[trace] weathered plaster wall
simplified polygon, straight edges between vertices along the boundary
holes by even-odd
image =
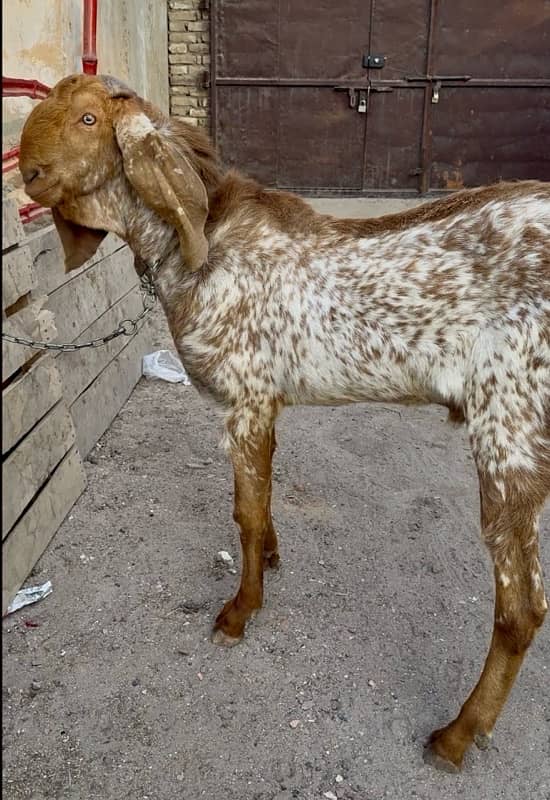
[[[169,106],[167,19],[166,0],[98,0],[97,43],[98,71],[113,74],[125,80],[139,92],[167,111]],[[50,86],[69,73],[81,71],[83,1],[79,0],[3,0],[3,74],[12,77],[35,78]],[[33,102],[26,98],[3,99],[3,150],[17,142],[23,120],[32,108]]]

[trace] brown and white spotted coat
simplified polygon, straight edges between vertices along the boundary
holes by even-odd
[[[156,284],[181,359],[196,386],[220,404],[226,414],[226,441],[235,471],[235,518],[241,530],[243,562],[240,588],[216,618],[214,641],[232,645],[242,636],[247,619],[262,605],[264,566],[279,563],[277,540],[271,518],[271,461],[275,446],[274,424],[281,407],[298,404],[335,404],[370,401],[447,405],[452,420],[466,423],[479,475],[482,534],[494,561],[496,593],[494,633],[482,676],[455,721],[431,736],[430,757],[447,768],[458,768],[470,743],[486,744],[536,629],[541,625],[547,608],[538,553],[538,517],[550,490],[550,185],[536,182],[505,183],[463,192],[407,212],[372,220],[339,220],[315,213],[303,200],[286,193],[269,191],[233,172],[224,174],[203,132],[166,118],[114,79],[74,76],[61,82],[30,116],[22,137],[21,167],[29,195],[54,208],[55,219],[66,250],[68,268],[80,265],[109,229],[125,238],[141,262],[160,264]]]

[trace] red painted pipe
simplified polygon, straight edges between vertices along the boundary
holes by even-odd
[[[24,225],[25,224],[45,214],[50,212],[50,208],[46,208],[35,202],[32,202],[19,207],[19,215]]]
[[[2,97],[15,97],[26,96],[35,99],[43,99],[50,93],[50,87],[36,80],[8,77],[2,76]]]
[[[97,71],[96,36],[97,18],[97,0],[83,0],[83,53],[82,57],[83,73],[88,74],[95,75]]]
[[[2,76],[2,93],[3,97],[20,97],[25,96],[35,99],[44,99],[49,94],[50,88],[39,81],[19,78],[13,78]],[[44,214],[48,213],[49,209],[43,207],[36,203],[32,202],[22,206],[19,210],[19,214],[24,224],[35,219]],[[14,147],[2,154],[2,173],[9,171],[17,166],[17,160],[19,153],[19,147]]]
[[[2,173],[8,172],[16,167],[18,162],[19,147],[15,147],[7,151],[2,154]]]

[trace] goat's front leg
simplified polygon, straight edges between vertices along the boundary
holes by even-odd
[[[230,449],[235,481],[234,518],[239,527],[242,551],[242,567],[240,587],[235,597],[226,603],[215,622],[213,637],[213,643],[231,646],[238,643],[242,637],[247,620],[263,605],[263,575],[264,563],[269,566],[277,566],[279,559],[277,538],[272,523],[270,507],[271,493],[271,465],[275,443],[272,417],[268,421],[255,419],[246,423],[246,435],[237,435],[239,425],[232,424],[228,426]]]

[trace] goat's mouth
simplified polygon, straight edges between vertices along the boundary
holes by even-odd
[[[31,199],[46,207],[51,207],[55,205],[59,202],[59,192],[54,190],[59,189],[59,182],[57,180],[45,187],[39,188],[31,184],[25,184],[25,192]]]

